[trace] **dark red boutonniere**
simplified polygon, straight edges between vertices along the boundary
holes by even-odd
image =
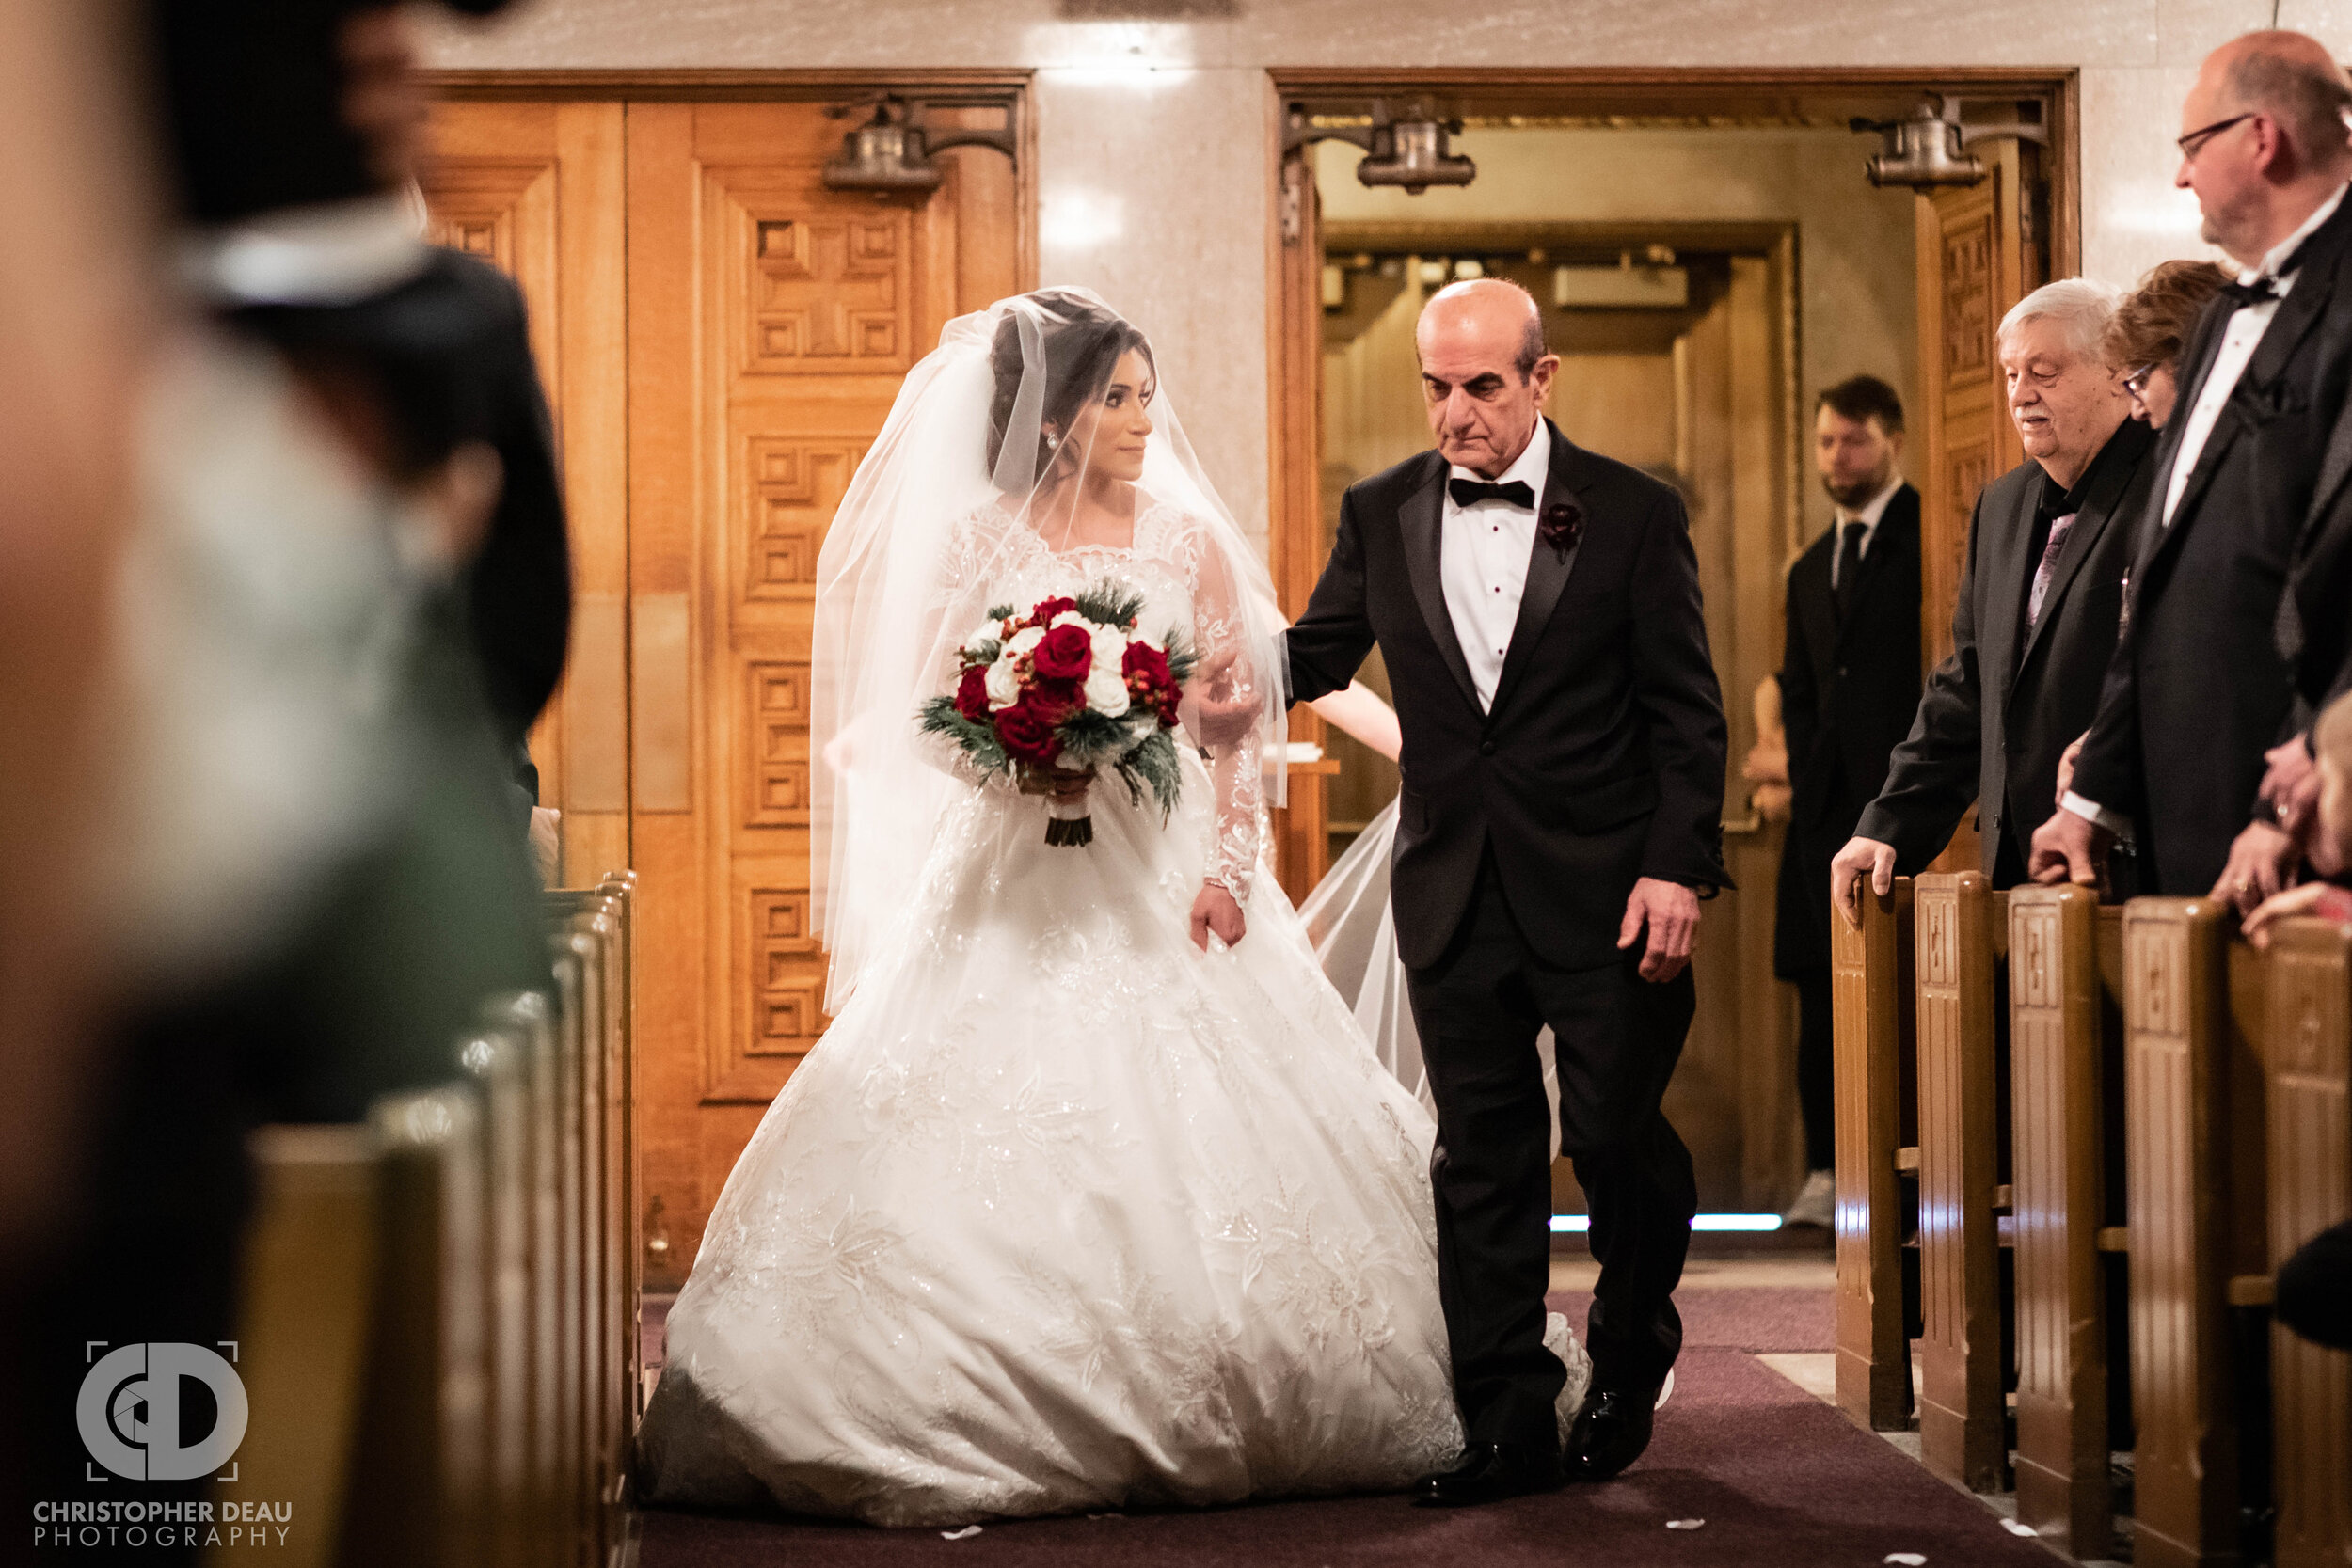
[[[1580,503],[1572,498],[1546,506],[1538,521],[1537,531],[1538,538],[1565,555],[1579,544],[1586,516]]]

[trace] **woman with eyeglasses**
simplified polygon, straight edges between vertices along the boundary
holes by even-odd
[[[2173,410],[2179,392],[2178,361],[2185,341],[2205,307],[2228,280],[2228,274],[2213,262],[2175,260],[2160,263],[2142,277],[2137,289],[2121,303],[2106,332],[2105,348],[2109,361],[2123,372],[2123,385],[2132,401],[2134,416],[2161,431]]]

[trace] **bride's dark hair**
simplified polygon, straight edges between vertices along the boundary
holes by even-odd
[[[1055,449],[1046,441],[1050,427],[1066,430],[1083,406],[1102,393],[1120,358],[1132,348],[1156,370],[1151,344],[1139,329],[1104,306],[1057,291],[1042,291],[1029,297],[1041,303],[1041,348],[1046,380],[1035,471],[1041,477],[1049,468]],[[1025,370],[1018,309],[1007,311],[994,335],[990,356],[993,381],[987,455],[990,471],[995,471]]]

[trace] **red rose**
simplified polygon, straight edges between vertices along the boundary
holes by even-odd
[[[976,722],[986,722],[990,712],[986,682],[988,666],[974,666],[963,673],[955,698],[955,705],[963,718]]]
[[[1066,625],[1048,631],[1031,653],[1032,667],[1039,676],[1048,680],[1083,681],[1089,673],[1091,661],[1091,640],[1084,628],[1075,625]]]
[[[1081,682],[1036,676],[1027,685],[1021,699],[1021,705],[1030,709],[1050,725],[1057,725],[1084,706]]]
[[[1022,703],[995,714],[995,724],[998,736],[1009,757],[1041,767],[1051,765],[1061,752],[1061,741],[1053,721],[1033,706],[1025,695]]]
[[[1058,614],[1075,611],[1075,601],[1067,597],[1053,597],[1039,602],[1033,609],[1027,624],[1041,627],[1048,626]]]
[[[1139,641],[1128,643],[1122,661],[1122,673],[1133,689],[1137,676],[1143,676],[1151,689],[1170,684],[1170,672],[1166,656],[1162,651]]]

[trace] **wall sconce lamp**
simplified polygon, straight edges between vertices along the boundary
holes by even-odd
[[[878,192],[928,192],[939,186],[944,172],[930,155],[954,146],[989,146],[1017,161],[1015,135],[1007,104],[1007,125],[993,129],[953,128],[935,131],[924,122],[927,112],[948,104],[911,101],[886,93],[873,101],[872,119],[845,135],[842,152],[823,165],[820,177],[829,189]],[[857,112],[862,103],[828,108],[827,117],[840,119]]]
[[[1953,95],[1930,95],[1922,98],[1909,118],[1880,122],[1858,117],[1849,120],[1851,131],[1880,133],[1885,150],[1868,159],[1865,167],[1873,187],[1899,186],[1921,190],[1950,186],[1973,186],[1984,178],[1983,161],[1965,150],[1979,142],[2005,137],[2047,146],[2046,129],[2018,121],[1964,125],[1961,121],[1961,99]]]
[[[1409,119],[1392,119],[1386,101],[1375,101],[1369,125],[1314,125],[1305,104],[1291,103],[1286,119],[1283,150],[1287,152],[1317,140],[1339,139],[1367,150],[1357,167],[1357,179],[1367,187],[1400,186],[1409,195],[1420,195],[1430,185],[1467,186],[1477,177],[1474,159],[1451,153],[1449,137],[1460,130],[1459,122],[1438,122],[1419,102],[1412,105]]]

